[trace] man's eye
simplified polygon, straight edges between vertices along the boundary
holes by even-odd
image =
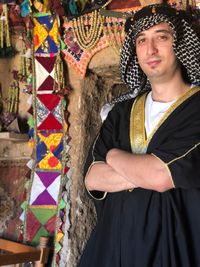
[[[164,40],[162,41],[168,40],[168,36],[164,35],[162,35],[158,36],[159,41],[160,40]]]
[[[137,39],[137,44],[143,44],[145,42],[145,38],[141,38]]]

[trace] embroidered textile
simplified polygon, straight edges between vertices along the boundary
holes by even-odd
[[[48,57],[35,56],[35,62],[36,80],[36,90],[38,94],[41,93],[52,93],[54,87],[54,83],[56,83],[56,81],[54,79],[55,64],[56,60],[56,56]]]
[[[57,95],[49,94],[46,94],[42,95],[38,95],[37,100],[36,98],[37,118],[37,129],[40,130],[62,130],[63,126],[62,123],[61,104],[61,97]]]
[[[35,53],[57,53],[58,51],[58,25],[57,20],[55,15],[51,15],[47,14],[47,15],[36,17],[35,16],[33,20],[34,22],[34,49]]]
[[[88,64],[93,56],[98,52],[107,47],[108,47],[108,43],[105,36],[100,37],[99,41],[98,42],[95,47],[90,50],[85,50],[83,51],[74,40],[74,39],[71,26],[70,28],[66,28],[64,37],[64,41],[66,45],[66,49],[62,50],[63,54],[64,54],[64,58],[66,62],[73,66],[73,67],[77,73],[82,78],[84,78]]]
[[[34,174],[31,193],[30,198],[30,205],[57,205],[58,203],[58,199],[60,184],[60,180],[61,176],[60,172],[42,171],[36,171]]]
[[[51,206],[43,208],[35,206],[29,206],[27,214],[27,235],[26,237],[27,241],[31,241],[31,243],[37,245],[41,236],[51,236],[52,234],[52,224],[54,225],[54,229],[55,229],[56,223],[56,212],[57,214],[56,205],[54,208]],[[49,232],[50,229],[50,234]]]

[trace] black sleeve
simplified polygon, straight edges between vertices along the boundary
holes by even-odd
[[[84,176],[86,176],[91,167],[95,164],[99,162],[105,162],[107,153],[110,149],[115,148],[124,149],[122,150],[130,151],[130,140],[129,136],[130,122],[130,111],[132,106],[133,100],[129,100],[121,103],[116,104],[113,108],[109,113],[107,118],[104,122],[101,128],[99,133],[93,143],[90,149],[85,165],[84,172]],[[94,191],[96,192],[88,192],[89,194],[98,199],[102,199],[106,196],[105,192],[100,192]]]
[[[165,131],[163,141],[151,152],[163,161],[171,175],[173,181],[176,188],[183,188],[187,189],[194,188],[200,188],[200,111],[198,105],[200,106],[199,100],[195,102],[193,106],[188,102],[188,107],[182,110],[180,109],[178,113],[169,120],[168,124],[163,131]]]
[[[110,149],[114,147],[113,137],[114,135],[114,131],[116,120],[116,108],[114,107],[109,113],[107,118],[104,122],[99,132],[90,148],[84,168],[84,176],[86,177],[91,167],[95,164],[106,161],[106,157],[107,153]],[[102,200],[106,197],[106,192],[96,191],[88,191],[89,195],[96,200]]]

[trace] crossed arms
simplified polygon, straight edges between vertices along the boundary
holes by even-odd
[[[134,154],[115,148],[108,151],[106,158],[106,162],[98,162],[92,166],[87,175],[85,181],[86,188],[90,191],[94,190],[110,192],[116,192],[124,190],[132,189],[138,187],[154,190],[159,192],[163,192],[168,190],[174,187],[174,185],[170,173],[163,162],[155,156],[147,154],[143,155],[138,155]]]

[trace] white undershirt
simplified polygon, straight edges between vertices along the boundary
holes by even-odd
[[[146,136],[148,137],[160,120],[169,107],[175,102],[175,100],[168,102],[158,102],[153,100],[152,97],[152,91],[148,93],[145,104],[145,124]]]

